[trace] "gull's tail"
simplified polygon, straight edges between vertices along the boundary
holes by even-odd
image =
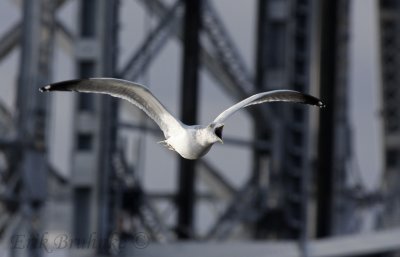
[[[175,151],[175,149],[166,141],[168,140],[162,140],[164,141],[159,141],[158,143],[166,147],[170,150]]]

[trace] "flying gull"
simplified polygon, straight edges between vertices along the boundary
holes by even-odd
[[[141,109],[151,118],[155,121],[162,131],[166,140],[160,142],[171,150],[175,151],[184,158],[189,159],[197,159],[203,156],[209,151],[213,144],[218,142],[223,143],[222,134],[225,121],[236,112],[245,107],[268,102],[292,102],[313,105],[320,107],[325,106],[318,98],[292,90],[277,90],[259,93],[249,97],[232,106],[220,114],[209,124],[205,126],[201,125],[185,125],[179,120],[175,118],[145,86],[139,84],[124,80],[112,78],[90,78],[88,79],[81,79],[64,81],[48,85],[40,88],[40,92],[55,91],[73,91],[85,93],[96,93],[105,94],[124,99],[135,105]]]

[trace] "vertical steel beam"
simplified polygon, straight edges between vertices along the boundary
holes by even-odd
[[[101,166],[99,170],[99,211],[98,228],[99,238],[105,239],[109,239],[116,226],[116,217],[114,216],[116,205],[115,192],[112,181],[115,180],[113,164],[113,158],[116,151],[117,134],[116,127],[118,119],[118,103],[117,99],[107,96],[101,96],[101,100],[102,104],[100,108],[101,116],[101,128],[100,158]],[[117,31],[118,9],[119,3],[116,1],[103,0],[99,1],[100,15],[102,21],[99,25],[99,40],[101,43],[101,48],[102,52],[99,65],[99,72],[102,76],[109,77],[114,77],[116,73],[117,41]],[[109,254],[110,247],[98,246],[98,253],[104,255]]]
[[[72,177],[71,181],[74,198],[74,238],[87,240],[92,233],[96,232],[96,236],[103,242],[107,242],[110,232],[114,226],[113,193],[112,187],[113,171],[111,163],[111,159],[115,149],[116,137],[115,125],[117,117],[117,111],[116,100],[110,97],[90,94],[77,94],[76,99],[74,127],[74,151],[72,155]],[[76,40],[75,51],[78,78],[84,78],[98,76],[114,76],[116,50],[115,45],[117,29],[116,25],[118,1],[96,0],[80,0],[79,5],[79,35]],[[98,248],[93,250],[100,254],[108,254],[109,247],[98,244]]]
[[[100,167],[99,153],[100,115],[100,97],[87,94],[76,94],[73,127],[73,149],[71,161],[71,183],[74,203],[73,216],[73,233],[75,238],[82,240],[88,238],[91,233],[95,231],[98,220],[97,209],[98,204],[97,181],[99,180],[97,172]],[[91,77],[97,75],[99,56],[99,45],[97,44],[96,15],[98,11],[98,1],[92,0],[82,0],[78,2],[78,33],[75,44],[76,68],[76,78],[83,78]]]
[[[267,88],[266,83],[267,53],[266,55],[267,43],[267,8],[268,4],[267,0],[258,0],[258,11],[256,37],[255,67],[256,70],[255,75],[255,85],[256,91],[261,91],[266,88]],[[254,152],[254,162],[253,173],[254,181],[259,181],[260,177],[261,167],[261,159],[264,155],[269,153],[255,149]],[[257,140],[261,139],[268,140],[268,135],[270,131],[264,131],[267,129],[263,125],[263,119],[255,119],[254,130],[254,136]]]
[[[255,61],[255,80],[254,82],[256,91],[264,91],[267,87],[266,83],[267,67],[267,43],[268,6],[268,0],[258,0],[258,9],[256,30]],[[268,184],[270,174],[268,174],[268,161],[266,161],[270,154],[270,151],[262,150],[255,148],[253,150],[253,165],[252,182],[260,191],[259,198],[257,202],[259,206],[255,207],[261,212],[265,211],[266,201],[267,201],[266,196]],[[271,135],[271,130],[266,128],[263,124],[265,124],[265,120],[261,118],[254,119],[254,136],[255,140],[269,140]],[[255,225],[253,229],[255,238],[263,238],[263,233],[260,224],[264,221],[260,219]]]
[[[320,113],[318,148],[319,157],[316,177],[317,181],[317,237],[325,237],[331,235],[332,229],[333,197],[333,186],[334,172],[333,153],[334,143],[336,139],[334,128],[336,84],[336,58],[337,48],[336,44],[337,24],[337,1],[324,0],[319,2],[320,40],[320,93],[321,97],[325,102],[327,107],[324,111]]]
[[[336,67],[335,73],[336,81],[335,88],[336,93],[335,98],[335,106],[334,127],[335,139],[333,147],[333,168],[334,172],[333,191],[334,197],[333,201],[334,211],[332,219],[333,224],[332,235],[347,234],[357,232],[360,228],[360,220],[356,212],[358,211],[357,204],[347,193],[350,189],[349,180],[349,173],[354,171],[348,168],[349,164],[353,157],[351,149],[352,145],[352,141],[350,129],[349,116],[349,92],[348,81],[349,59],[348,55],[349,43],[350,24],[349,13],[351,0],[337,0],[337,19],[336,32],[337,34],[335,63]],[[359,184],[351,187],[363,186]]]
[[[185,0],[184,29],[184,38],[182,79],[181,110],[181,116],[183,123],[191,125],[196,124],[197,120],[197,116],[199,73],[199,60],[201,19],[202,0],[193,1]],[[180,158],[179,184],[179,189],[177,201],[178,209],[178,236],[182,239],[187,239],[193,236],[194,211],[195,201],[195,172],[196,162],[191,160]]]
[[[400,90],[399,86],[400,76],[399,72],[400,64],[400,55],[398,50],[400,45],[400,37],[399,33],[400,29],[400,1],[393,1],[383,0],[377,2],[379,10],[380,53],[381,75],[380,73],[381,85],[381,94],[382,112],[383,116],[382,123],[383,132],[382,139],[384,172],[382,182],[382,190],[387,197],[385,200],[382,213],[380,217],[378,226],[382,228],[389,228],[400,225],[400,175],[399,171],[400,167]]]
[[[303,238],[306,232],[306,207],[308,203],[307,188],[310,180],[308,175],[311,149],[309,130],[310,124],[309,120],[308,109],[298,105],[280,105],[279,108],[273,109],[273,126],[269,131],[261,126],[261,121],[255,125],[255,133],[258,138],[270,139],[275,147],[274,151],[270,153],[270,166],[267,158],[269,153],[256,152],[254,160],[254,180],[258,182],[265,178],[264,187],[268,186],[268,194],[265,215],[259,222],[265,224],[257,227],[258,237]],[[312,0],[264,1],[260,0],[259,4],[258,44],[256,68],[256,88],[263,89],[291,88],[303,92],[309,92],[310,52],[312,5]],[[271,167],[270,172],[267,171],[267,164]],[[260,163],[265,163],[264,167],[260,167]],[[269,179],[275,183],[268,184]]]
[[[287,105],[285,111],[284,119],[285,127],[285,136],[282,140],[284,145],[283,170],[284,168],[284,186],[289,190],[285,190],[285,215],[288,228],[287,232],[287,237],[299,239],[302,245],[304,255],[305,245],[307,239],[308,223],[307,215],[309,195],[308,190],[310,182],[310,154],[313,148],[310,138],[310,109],[299,105]],[[294,11],[292,18],[294,26],[289,29],[291,33],[291,43],[292,49],[287,49],[290,54],[289,69],[291,72],[289,83],[294,90],[310,93],[310,67],[311,57],[310,44],[312,36],[311,30],[311,25],[313,5],[314,1],[310,0],[293,0]]]
[[[27,218],[26,224],[28,224],[27,230],[30,238],[36,238],[39,233],[41,228],[40,213],[41,207],[47,196],[47,163],[45,154],[46,142],[46,120],[47,98],[38,92],[38,87],[48,81],[51,75],[52,60],[54,37],[54,28],[52,25],[54,21],[54,6],[51,2],[44,0],[25,0],[23,3],[23,15],[21,49],[21,54],[16,106],[18,113],[17,126],[18,138],[22,143],[20,151],[19,171],[22,175],[22,206],[21,210]],[[36,247],[29,246],[27,250],[30,256],[41,256],[41,250]]]
[[[256,70],[255,75],[255,86],[257,90],[261,90],[266,88],[266,81],[265,76],[266,78],[267,56],[267,42],[268,44],[267,37],[267,20],[268,16],[267,12],[268,0],[258,0],[258,9],[257,7],[258,12],[257,17],[256,38],[255,67]]]

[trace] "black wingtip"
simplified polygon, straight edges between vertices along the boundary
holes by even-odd
[[[327,107],[326,106],[320,99],[311,95],[305,94],[298,92],[303,95],[303,103],[316,106],[322,109],[323,108]]]
[[[62,81],[50,84],[40,88],[39,89],[40,92],[59,91],[74,91],[74,88],[72,88],[83,81],[87,80],[89,79],[73,79],[75,80],[70,80]]]

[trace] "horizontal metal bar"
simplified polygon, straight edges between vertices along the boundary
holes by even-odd
[[[147,195],[149,199],[162,201],[163,200],[171,201],[173,202],[176,198],[176,193],[168,192],[147,192],[146,195]],[[210,193],[200,193],[196,194],[196,199],[207,201],[215,201],[220,200],[214,194]]]

